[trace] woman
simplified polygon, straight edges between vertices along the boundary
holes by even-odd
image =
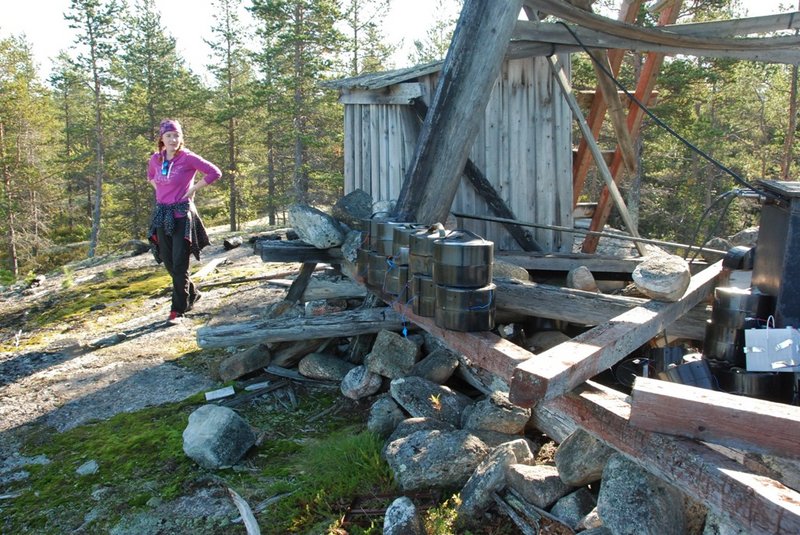
[[[220,178],[221,172],[218,167],[185,148],[181,125],[176,120],[168,119],[161,122],[158,143],[158,151],[151,156],[148,167],[148,179],[155,189],[156,207],[151,224],[149,236],[157,262],[163,262],[172,279],[172,300],[168,323],[177,324],[185,312],[191,309],[200,296],[189,276],[189,256],[193,253],[198,261],[200,250],[210,242],[194,205],[193,198],[196,192]],[[194,181],[197,172],[205,175],[202,179]]]

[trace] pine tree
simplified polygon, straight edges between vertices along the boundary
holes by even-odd
[[[346,25],[348,38],[346,54],[349,58],[349,76],[356,76],[364,72],[374,72],[384,70],[388,67],[389,58],[397,47],[386,44],[381,28],[382,22],[391,5],[391,0],[350,0],[344,4],[344,21]]]
[[[114,0],[71,0],[70,11],[64,16],[70,23],[70,27],[78,32],[76,43],[82,50],[77,59],[78,65],[90,75],[95,117],[95,150],[96,154],[95,193],[88,257],[94,257],[99,240],[101,221],[101,212],[103,196],[103,185],[106,172],[105,154],[106,150],[105,127],[107,116],[107,91],[112,83],[112,64],[116,54],[116,36],[118,31],[115,25],[116,18],[122,7]]]
[[[208,66],[216,78],[217,88],[215,100],[216,108],[215,122],[221,125],[225,131],[226,161],[224,173],[229,189],[229,215],[230,231],[236,231],[239,226],[239,213],[238,209],[240,194],[237,180],[240,175],[241,130],[249,110],[253,107],[253,89],[254,79],[245,44],[248,40],[248,34],[237,14],[241,4],[241,0],[217,0],[214,4],[215,12],[215,26],[211,29],[214,39],[206,41],[212,49],[212,57],[216,62]]]
[[[290,113],[283,121],[281,127],[292,134],[292,195],[295,203],[308,203],[312,176],[319,185],[324,185],[333,170],[328,151],[332,143],[331,134],[341,130],[341,118],[329,112],[339,109],[331,106],[334,101],[333,94],[320,88],[319,83],[331,74],[334,60],[340,52],[342,37],[334,25],[340,17],[337,3],[331,0],[254,0],[251,10],[260,24],[257,30],[264,42],[264,51],[260,57],[272,78],[269,82],[273,91],[281,87],[280,94],[274,93]],[[314,155],[308,154],[311,147],[316,151]]]

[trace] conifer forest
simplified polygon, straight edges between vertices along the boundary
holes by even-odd
[[[182,57],[153,0],[70,0],[62,28],[74,39],[46,70],[39,68],[24,34],[0,36],[0,243],[0,284],[80,258],[112,251],[130,239],[145,239],[154,196],[146,177],[147,158],[156,148],[159,121],[176,117],[183,125],[187,147],[220,166],[224,177],[213,187],[202,192],[200,209],[207,225],[228,225],[234,231],[253,219],[265,218],[271,225],[284,225],[286,208],[297,202],[326,207],[343,194],[343,107],[325,81],[444,59],[457,16],[419,21],[428,31],[401,65],[393,57],[399,45],[386,39],[388,5],[401,0],[210,0],[214,10],[214,26],[200,29],[211,49],[206,72],[194,72]],[[673,129],[746,179],[793,180],[800,172],[796,137],[797,65],[675,56],[665,61],[657,81],[657,99],[652,111]],[[621,189],[636,214],[642,236],[688,243],[702,214],[711,209],[715,233],[721,237],[757,222],[757,212],[745,202],[735,202],[722,211],[716,199],[737,185],[725,173],[698,156],[650,120],[644,121],[638,142],[639,172],[624,179]],[[680,23],[724,20],[741,16],[741,7],[731,0],[685,1]],[[591,63],[583,53],[572,54],[573,89],[594,90],[596,82]],[[635,87],[642,56],[627,52],[619,79],[628,87]],[[596,189],[587,181],[586,195],[596,194],[603,182],[595,178]],[[643,9],[639,24],[648,25],[651,15]],[[246,25],[239,15],[245,8],[253,22]],[[613,18],[614,6],[606,1],[606,7]],[[429,0],[443,4],[459,0]]]

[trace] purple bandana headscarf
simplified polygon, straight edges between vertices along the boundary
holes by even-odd
[[[182,129],[180,124],[177,120],[165,119],[160,124],[160,131],[159,136],[163,136],[167,132],[173,131],[177,132],[182,135]]]

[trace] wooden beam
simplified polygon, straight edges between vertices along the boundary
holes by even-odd
[[[348,311],[307,318],[279,318],[271,320],[262,320],[202,327],[197,330],[198,346],[205,348],[213,348],[252,345],[259,343],[266,343],[353,336],[360,334],[376,333],[382,330],[400,331],[404,324],[404,319],[394,311],[388,308],[372,308],[353,311]]]
[[[800,459],[800,407],[679,384],[646,378],[637,377],[633,386],[630,417],[630,423],[635,427],[650,431],[664,433],[711,442],[733,448],[791,458]]]
[[[495,279],[496,290],[495,297],[498,311],[509,312],[530,317],[537,317],[570,322],[581,325],[598,325],[608,322],[613,318],[635,308],[648,304],[648,299],[599,294],[573,289],[527,282]],[[705,305],[699,305],[664,328],[665,332],[671,336],[693,340],[704,340],[706,321],[710,317],[710,313]]]
[[[642,257],[619,257],[592,255],[577,253],[562,253],[528,254],[511,251],[495,251],[495,260],[511,263],[529,270],[546,271],[558,271],[567,272],[579,266],[585,266],[594,273],[603,272],[607,273],[632,274],[634,270],[642,261]]]
[[[255,254],[259,254],[263,262],[303,262],[326,263],[340,263],[343,257],[340,248],[319,249],[313,246],[297,240],[291,241],[260,240],[255,242],[254,247]]]
[[[590,38],[583,42],[589,48],[609,48],[613,51],[621,47],[634,51],[659,53],[668,56],[684,55],[713,58],[765,62],[770,63],[794,64],[800,62],[800,51],[796,49],[789,49],[769,50],[769,49],[738,51],[724,49],[700,50],[686,47],[646,44],[626,39],[618,38],[604,39],[597,41]],[[507,59],[514,59],[568,54],[585,51],[582,47],[576,44],[561,44],[544,41],[511,41],[507,54]]]
[[[800,37],[794,36],[773,37],[768,39],[754,38],[719,38],[688,34],[680,35],[658,27],[643,27],[615,21],[606,17],[594,14],[574,6],[563,0],[525,0],[526,4],[545,12],[583,27],[624,38],[637,39],[655,44],[674,46],[681,46],[703,50],[728,49],[728,50],[751,51],[759,49],[774,50],[787,50],[800,46]]]
[[[635,428],[628,423],[630,407],[624,394],[590,382],[577,391],[547,402],[542,408],[569,417],[591,434],[602,440],[647,470],[726,518],[745,533],[774,534],[790,535],[800,533],[800,494],[771,478],[754,474],[738,463],[696,441]]]
[[[592,377],[609,368],[649,340],[704,299],[712,289],[722,268],[721,260],[693,277],[687,290],[679,302],[669,303],[652,301],[623,313],[608,321],[523,363],[514,371],[510,394],[511,401],[517,405],[529,407],[564,394]]]
[[[397,215],[401,219],[429,224],[445,220],[455,196],[469,151],[476,138],[493,85],[498,77],[514,24],[520,13],[522,0],[508,0],[501,2],[486,2],[482,0],[465,0],[451,44],[447,54],[430,110],[424,124],[398,200]]]
[[[298,275],[292,283],[283,301],[294,304],[300,300],[307,287],[313,273],[314,273],[316,266],[316,262],[304,262]]]
[[[346,105],[356,104],[363,105],[411,105],[415,99],[420,99],[424,97],[424,91],[421,83],[415,82],[408,82],[373,90],[369,90],[357,88],[353,89],[342,89],[339,99],[340,103]]]

